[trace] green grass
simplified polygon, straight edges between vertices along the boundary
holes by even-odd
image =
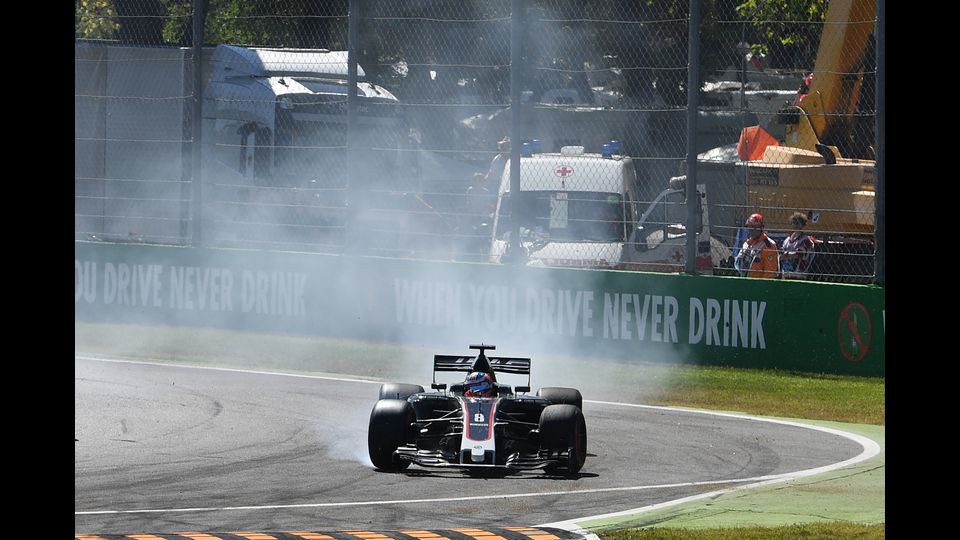
[[[881,425],[885,424],[885,390],[884,379],[846,376],[802,374],[789,372],[710,367],[680,369],[673,372],[662,394],[656,397],[653,402],[671,405],[741,411],[754,414]]]
[[[885,382],[883,378],[810,374],[784,371],[648,363],[593,359],[588,368],[583,368],[583,358],[541,358],[537,362],[546,360],[554,364],[554,369],[574,374],[571,378],[588,398],[638,403],[736,411],[761,415],[881,425],[885,424]]]
[[[775,527],[725,528],[699,529],[694,530],[684,529],[651,528],[622,530],[600,535],[603,540],[688,540],[692,539],[703,540],[824,540],[843,539],[870,540],[885,538],[885,524],[867,525],[844,523],[816,523]]]

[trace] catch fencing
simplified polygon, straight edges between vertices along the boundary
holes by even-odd
[[[784,261],[796,259],[782,247],[799,211],[816,243],[805,277],[810,280],[883,284],[882,140],[877,60],[882,58],[882,1],[845,0],[778,3],[721,0],[700,4],[684,2],[578,2],[545,0],[270,2],[207,1],[79,0],[76,4],[75,83],[75,233],[78,240],[378,255],[389,257],[507,264],[537,259],[538,264],[737,275],[733,262],[748,235],[747,217],[759,212]],[[615,191],[606,180],[609,162],[629,163],[627,186]],[[574,162],[561,153],[563,147],[584,147]],[[524,257],[495,253],[498,242]],[[694,265],[695,254],[711,256],[708,266]],[[704,187],[702,200],[684,175]],[[539,158],[547,165],[522,169]]]

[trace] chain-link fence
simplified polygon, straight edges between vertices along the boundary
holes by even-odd
[[[835,1],[828,3],[717,2],[716,19],[704,23],[731,47],[717,49],[728,56],[714,65],[728,67],[707,71],[701,111],[718,119],[730,114],[740,119],[735,133],[725,133],[726,144],[716,139],[696,151],[711,150],[697,180],[710,184],[711,232],[735,247],[750,243],[751,251],[759,253],[760,244],[751,238],[747,220],[754,212],[762,215],[765,232],[778,247],[784,276],[834,281],[870,282],[874,273],[875,146],[876,2],[859,0]]]
[[[844,0],[777,3],[754,0],[714,0],[691,12],[687,1],[597,2],[490,0],[472,2],[343,0],[338,2],[206,0],[81,0],[76,2],[75,228],[77,239],[363,254],[431,259],[674,272],[685,270],[691,252],[698,273],[757,275],[765,245],[781,258],[772,275],[831,281],[872,282],[874,277],[876,7],[873,1]],[[697,154],[696,187],[686,185],[688,155]],[[763,215],[763,238],[748,223],[755,213]],[[702,91],[687,95],[691,75]],[[692,15],[700,32],[690,41]]]

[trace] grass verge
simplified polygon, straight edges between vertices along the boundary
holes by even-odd
[[[713,367],[685,368],[673,371],[663,392],[652,400],[659,404],[740,411],[753,414],[880,425],[885,424],[885,379],[829,375],[816,375],[790,372]]]
[[[885,524],[866,525],[843,523],[817,523],[772,527],[760,527],[731,529],[727,528],[697,529],[694,536],[688,530],[674,529],[633,529],[618,531],[603,535],[604,540],[687,540],[694,538],[701,540],[822,540],[845,539],[868,540],[881,539],[885,537]]]

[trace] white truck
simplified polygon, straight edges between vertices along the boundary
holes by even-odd
[[[506,165],[499,187],[489,259],[492,263],[507,263],[516,254],[508,253],[514,228],[518,227],[522,258],[528,266],[573,267],[658,272],[680,272],[685,269],[686,217],[683,180],[677,178],[652,201],[639,201],[632,158],[611,153],[585,153],[583,146],[566,146],[560,152],[522,155],[520,171],[520,194],[511,194],[510,165]],[[711,273],[714,267],[729,259],[732,250],[710,234],[705,191],[702,185],[698,187],[701,222],[699,238],[710,240],[698,242],[696,267],[699,273]]]
[[[204,109],[218,162],[256,183],[273,184],[311,180],[324,185],[341,185],[345,174],[344,148],[347,143],[347,52],[322,49],[274,49],[218,45],[211,60],[212,75],[205,94],[209,105]],[[359,65],[357,89],[359,138],[371,147],[399,149],[392,153],[381,151],[368,156],[366,160],[377,159],[384,168],[393,165],[389,160],[396,160],[408,130],[399,112],[397,98],[385,88],[364,80],[365,73]]]

